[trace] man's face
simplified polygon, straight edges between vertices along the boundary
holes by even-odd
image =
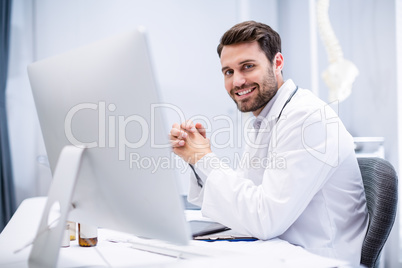
[[[225,88],[237,105],[239,110],[243,112],[252,112],[257,116],[263,108],[276,93],[278,89],[278,82],[271,64],[268,60],[265,54],[260,48],[257,41],[250,43],[243,43],[224,46],[221,53],[221,58],[222,72],[224,76]]]

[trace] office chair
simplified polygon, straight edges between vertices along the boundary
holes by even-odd
[[[369,216],[369,226],[363,243],[361,257],[361,264],[368,267],[368,268],[377,267],[380,254],[392,228],[396,216],[398,193],[398,182],[397,175],[392,165],[386,160],[379,158],[358,158],[359,165],[363,180],[366,197]]]

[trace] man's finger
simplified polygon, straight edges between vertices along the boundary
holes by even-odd
[[[181,126],[181,128],[190,132],[194,133],[196,130],[196,129],[193,122],[191,120],[187,120],[187,121],[182,123]]]
[[[184,131],[176,128],[172,128],[170,132],[170,135],[172,138],[183,139],[187,138],[188,134]]]
[[[183,140],[173,139],[175,140],[170,140],[171,146],[174,148],[181,147],[185,145],[185,141]]]
[[[195,127],[201,135],[205,138],[206,138],[206,130],[201,123],[196,123]]]

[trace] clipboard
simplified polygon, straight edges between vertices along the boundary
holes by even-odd
[[[239,241],[245,242],[249,242],[258,240],[257,238],[244,235],[232,233],[230,228],[219,223],[215,222],[208,221],[192,220],[194,221],[189,221],[190,227],[192,231],[192,235],[194,240],[210,242],[220,241],[241,242]]]

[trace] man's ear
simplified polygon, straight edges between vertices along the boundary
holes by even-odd
[[[274,65],[273,63],[274,69],[274,71],[276,75],[280,75],[282,71],[284,64],[284,60],[283,56],[279,51],[275,56],[274,61]]]

